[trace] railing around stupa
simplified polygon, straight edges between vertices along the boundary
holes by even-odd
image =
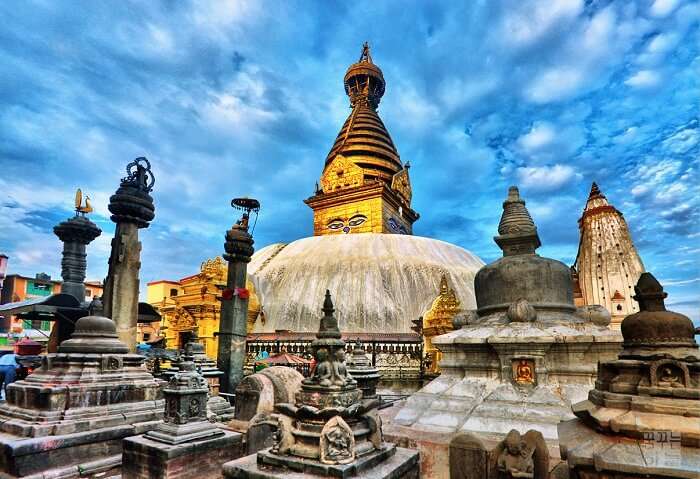
[[[347,353],[350,353],[354,343],[359,340],[363,349],[371,359],[371,364],[379,369],[383,380],[409,379],[413,380],[422,378],[424,373],[422,338],[416,334],[374,334],[363,333],[342,335],[346,344]],[[309,355],[311,341],[314,339],[314,333],[277,332],[271,333],[249,334],[247,340],[247,347],[246,370],[250,372],[254,370],[256,361],[262,358],[266,353],[270,356],[282,353],[294,354],[303,357]]]

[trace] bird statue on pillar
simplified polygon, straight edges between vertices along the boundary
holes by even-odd
[[[79,187],[76,192],[75,199],[75,209],[77,213],[85,214],[93,212],[93,208],[91,205],[89,196],[85,195],[85,203],[83,206],[83,196],[82,192]]]

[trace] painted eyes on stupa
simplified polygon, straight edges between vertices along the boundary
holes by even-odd
[[[367,220],[367,217],[363,215],[355,215],[348,220],[346,225],[345,220],[339,219],[333,220],[327,225],[328,229],[334,230],[338,230],[342,229],[343,233],[350,233],[351,229],[361,225]]]

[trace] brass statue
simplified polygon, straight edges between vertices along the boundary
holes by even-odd
[[[76,212],[84,214],[90,213],[93,211],[93,207],[91,205],[89,196],[85,195],[85,204],[83,207],[83,197],[82,192],[79,187],[76,192],[75,199],[75,206]]]

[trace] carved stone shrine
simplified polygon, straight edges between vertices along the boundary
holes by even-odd
[[[122,439],[152,429],[163,416],[164,403],[160,389],[161,383],[148,373],[143,365],[144,356],[129,353],[126,345],[118,339],[115,324],[111,319],[99,316],[87,316],[77,320],[72,338],[63,342],[56,353],[47,355],[41,366],[25,379],[9,385],[7,389],[7,402],[0,405],[0,469],[3,477],[41,477],[50,470],[52,477],[71,478],[118,471],[122,461]]]
[[[379,478],[416,478],[418,471],[418,453],[383,442],[381,419],[377,413],[378,399],[365,399],[355,380],[348,373],[345,361],[345,344],[342,340],[330,295],[327,290],[323,308],[324,312],[316,338],[312,344],[316,365],[313,375],[303,381],[301,391],[297,392],[295,404],[285,403],[276,405],[278,429],[275,435],[275,443],[271,448],[226,464],[223,469],[226,478],[299,478],[317,475],[343,478],[355,476]]]
[[[570,269],[559,261],[538,256],[535,251],[541,245],[536,227],[516,187],[511,187],[503,206],[503,212],[495,241],[503,251],[503,258],[481,268],[475,278],[477,309],[458,314],[455,318],[455,330],[432,339],[432,343],[442,351],[441,375],[412,395],[394,417],[391,430],[392,437],[421,438],[420,431],[444,434],[444,455],[451,435],[456,432],[472,433],[484,440],[490,449],[513,428],[523,432],[532,429],[541,433],[555,454],[557,446],[557,425],[559,421],[572,418],[571,403],[584,399],[595,380],[597,361],[614,358],[619,351],[620,335],[574,307]],[[438,477],[446,477],[434,471],[422,471]]]
[[[639,312],[627,316],[620,326],[624,338],[623,349],[616,360],[603,362],[599,365],[598,378],[587,399],[574,405],[573,412],[579,418],[559,424],[561,457],[566,460],[570,477],[584,479],[627,479],[647,477],[680,478],[700,478],[700,352],[694,338],[695,330],[692,321],[684,315],[666,310],[664,300],[667,295],[658,281],[649,273],[642,273],[635,287],[635,299],[639,305]]]
[[[207,418],[207,402],[209,391],[207,381],[197,369],[191,355],[187,353],[179,365],[179,371],[172,376],[163,391],[165,402],[165,413],[162,421],[152,430],[143,435],[129,438],[124,441],[124,463],[122,475],[125,479],[148,478],[194,478],[218,475],[221,465],[225,462],[243,455],[242,439],[240,434],[219,428]]]

